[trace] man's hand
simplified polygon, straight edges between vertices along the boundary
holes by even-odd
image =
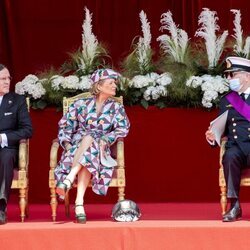
[[[211,127],[209,127],[205,134],[207,140],[211,142],[212,144],[215,140],[215,136],[211,129]]]

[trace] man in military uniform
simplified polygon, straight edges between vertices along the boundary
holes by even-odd
[[[250,60],[239,57],[229,57],[225,60],[227,64],[225,74],[229,82],[229,86],[232,91],[231,91],[220,100],[220,114],[221,114],[228,110],[226,125],[224,135],[227,137],[226,150],[222,160],[225,179],[227,187],[227,198],[230,199],[231,204],[230,208],[223,217],[223,222],[231,222],[237,220],[242,216],[242,212],[239,200],[240,182],[242,169],[250,166],[250,87]],[[215,137],[210,127],[209,127],[205,134],[208,141],[211,145],[216,145]]]

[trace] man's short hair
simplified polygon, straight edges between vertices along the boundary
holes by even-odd
[[[6,65],[0,64],[0,65],[0,71],[8,67],[4,66]]]

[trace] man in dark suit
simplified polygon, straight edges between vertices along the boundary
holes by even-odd
[[[231,222],[236,220],[242,216],[242,212],[239,200],[240,183],[241,177],[241,172],[243,168],[250,167],[250,60],[238,57],[230,57],[226,58],[227,66],[225,73],[227,77],[231,91],[220,100],[220,114],[221,114],[228,110],[228,111],[224,135],[227,137],[226,150],[222,160],[225,179],[227,187],[227,198],[230,199],[231,204],[230,208],[223,217],[223,222]],[[215,137],[210,127],[206,133],[206,138],[211,145],[215,144]]]
[[[30,138],[32,134],[32,127],[30,117],[27,108],[25,96],[21,96],[12,92],[9,92],[10,86],[11,77],[8,69],[4,65],[0,64],[0,224],[6,224],[6,209],[11,187],[13,176],[13,168],[17,167],[18,155],[18,151],[19,141],[22,139]]]

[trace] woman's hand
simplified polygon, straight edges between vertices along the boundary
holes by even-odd
[[[65,151],[66,149],[66,154],[69,154],[69,152],[72,146],[69,142],[65,142],[67,143],[64,143]]]
[[[107,142],[101,139],[100,140],[99,144],[100,148],[101,152],[102,150],[102,154],[105,158],[106,156],[106,149],[105,151],[107,144]]]

